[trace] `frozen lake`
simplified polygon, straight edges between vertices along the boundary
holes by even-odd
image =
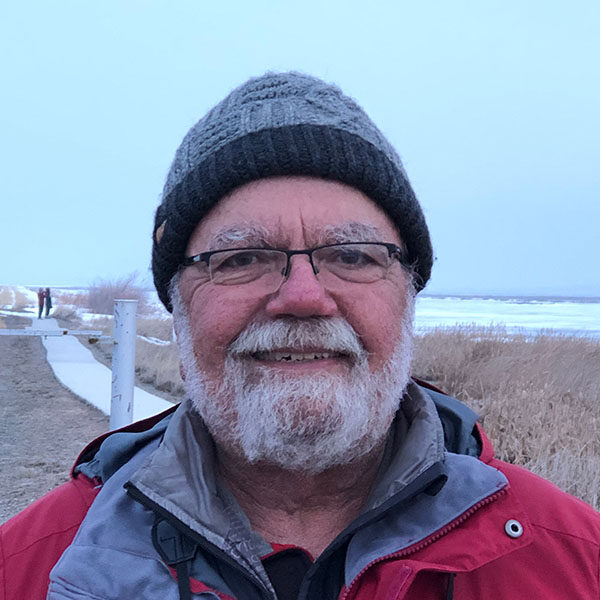
[[[600,337],[600,299],[572,299],[498,298],[418,296],[416,308],[416,327],[418,332],[435,327],[445,327],[459,324],[483,326],[502,325],[510,332],[534,333],[542,330],[551,329],[562,333],[583,336]]]

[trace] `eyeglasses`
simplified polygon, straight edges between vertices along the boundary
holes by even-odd
[[[389,269],[397,262],[407,266],[403,250],[395,244],[374,242],[328,244],[305,250],[288,250],[264,248],[250,248],[228,249],[204,252],[184,259],[181,266],[187,267],[195,265],[207,269],[213,283],[219,285],[243,285],[253,283],[260,286],[262,293],[273,293],[279,288],[291,269],[291,257],[297,255],[307,255],[314,273],[325,288],[332,289],[344,282],[361,283],[371,283],[386,277]]]

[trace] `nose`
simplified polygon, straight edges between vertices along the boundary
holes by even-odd
[[[330,295],[317,278],[310,263],[308,256],[302,255],[292,256],[288,274],[278,290],[269,299],[266,308],[267,314],[273,318],[285,316],[304,318],[316,316],[338,316],[338,308],[334,298]]]

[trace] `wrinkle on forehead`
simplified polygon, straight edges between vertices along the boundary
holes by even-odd
[[[267,227],[258,223],[233,224],[218,230],[212,237],[210,243],[210,250],[216,250],[244,246],[259,246],[282,247],[288,245],[289,236],[284,233],[280,223],[275,226]],[[303,224],[304,237],[310,244],[319,245],[352,242],[389,242],[379,228],[371,224],[352,221],[335,225],[315,226]]]

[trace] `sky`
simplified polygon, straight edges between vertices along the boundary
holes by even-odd
[[[138,273],[140,282],[151,282],[149,270],[153,216],[171,160],[186,131],[229,91],[250,77],[269,71],[299,70],[335,83],[364,107],[399,152],[427,218],[437,259],[427,293],[460,294],[600,296],[599,232],[600,226],[600,3],[595,0],[495,1],[306,0],[302,2],[181,0],[11,1],[0,8],[0,284],[81,286]]]

